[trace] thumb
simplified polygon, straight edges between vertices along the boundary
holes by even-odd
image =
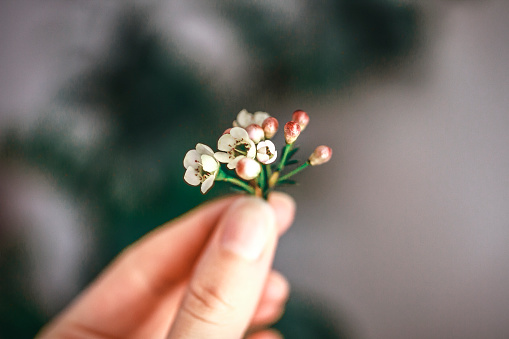
[[[170,332],[169,338],[241,338],[246,330],[260,298],[273,258],[277,241],[276,219],[274,211],[270,205],[261,199],[250,197],[245,197],[238,200],[229,207],[220,220],[211,240],[198,262],[190,281],[181,306]]]

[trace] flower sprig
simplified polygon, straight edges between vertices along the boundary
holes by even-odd
[[[324,145],[318,146],[305,162],[291,171],[284,173],[285,167],[296,164],[297,160],[292,159],[298,149],[294,145],[299,136],[309,123],[309,115],[300,109],[292,113],[292,120],[287,122],[284,126],[284,135],[286,144],[282,150],[280,160],[277,164],[278,152],[274,143],[270,140],[276,133],[279,127],[278,120],[265,112],[257,112],[253,114],[244,109],[238,113],[232,128],[228,128],[218,140],[218,151],[214,152],[209,146],[198,143],[195,149],[188,151],[183,162],[186,169],[184,180],[189,184],[195,186],[201,185],[201,191],[204,195],[213,185],[215,181],[225,181],[250,194],[266,198],[272,189],[279,185],[296,183],[290,178],[307,167],[319,165],[327,162],[331,159],[332,151],[330,147]]]

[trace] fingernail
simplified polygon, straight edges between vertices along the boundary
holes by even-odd
[[[223,232],[221,236],[221,245],[227,250],[248,260],[253,261],[260,257],[268,240],[270,234],[275,225],[275,217],[273,209],[267,203],[260,199],[250,197],[240,199],[229,208],[224,224]]]

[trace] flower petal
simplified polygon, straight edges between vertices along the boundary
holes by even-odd
[[[201,158],[199,153],[195,150],[189,150],[186,154],[183,164],[186,169],[190,167],[194,168],[198,168]]]
[[[228,153],[222,152],[216,152],[214,155],[215,159],[222,163],[228,163],[232,160],[233,160]]]
[[[266,140],[265,142],[265,146],[267,146],[269,151],[274,154],[277,153],[276,148],[275,150],[275,146],[273,142],[269,140]]]
[[[228,163],[227,166],[230,169],[235,169],[238,162],[243,158],[245,158],[245,156],[241,155],[239,156],[238,156],[233,160]]]
[[[199,143],[196,145],[196,149],[197,151],[200,155],[205,154],[212,156],[213,156],[214,152],[210,147],[204,144]]]
[[[246,156],[249,158],[254,159],[256,156],[256,147],[253,141],[248,139],[249,146],[250,146]]]
[[[252,121],[253,117],[251,113],[248,113],[248,112],[245,108],[238,113],[236,121],[239,127],[246,127],[252,123]]]
[[[184,180],[189,184],[193,186],[196,186],[200,184],[201,182],[199,175],[198,170],[192,167],[188,167],[186,171],[184,176]]]
[[[232,135],[228,134],[225,134],[221,136],[218,141],[218,149],[221,151],[229,152],[234,146],[236,142]],[[232,130],[234,129],[236,128],[232,128]]]
[[[216,172],[219,167],[219,165],[216,159],[209,155],[205,154],[201,156],[201,160],[204,172],[205,171],[211,173]]]
[[[262,126],[263,122],[266,118],[270,117],[270,115],[268,113],[259,111],[257,112],[255,112],[253,116],[253,123],[258,124],[256,125]]]
[[[258,152],[257,155],[257,160],[262,163],[265,164],[267,164],[270,159],[268,155],[267,154]]]
[[[231,129],[230,134],[235,140],[240,140],[242,139],[247,140],[249,139],[248,132],[243,128],[237,127],[235,127]]]
[[[257,144],[257,148],[258,152],[263,151],[265,152],[265,150],[264,150],[266,146],[267,146],[266,141],[262,141]]]
[[[204,195],[213,185],[215,180],[215,176],[210,176],[210,177],[206,179],[203,183],[201,187],[201,191]]]

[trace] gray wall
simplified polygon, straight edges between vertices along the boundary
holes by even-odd
[[[509,3],[502,1],[452,1],[429,4],[423,8],[425,33],[423,44],[412,62],[401,65],[395,74],[373,76],[348,91],[315,102],[308,110],[315,113],[335,112],[327,119],[313,120],[308,128],[317,133],[315,140],[330,144],[335,151],[332,163],[304,176],[296,194],[299,204],[298,217],[293,229],[282,240],[276,264],[293,282],[294,288],[311,290],[325,299],[337,312],[356,324],[361,338],[509,338],[509,147],[509,20]]]

